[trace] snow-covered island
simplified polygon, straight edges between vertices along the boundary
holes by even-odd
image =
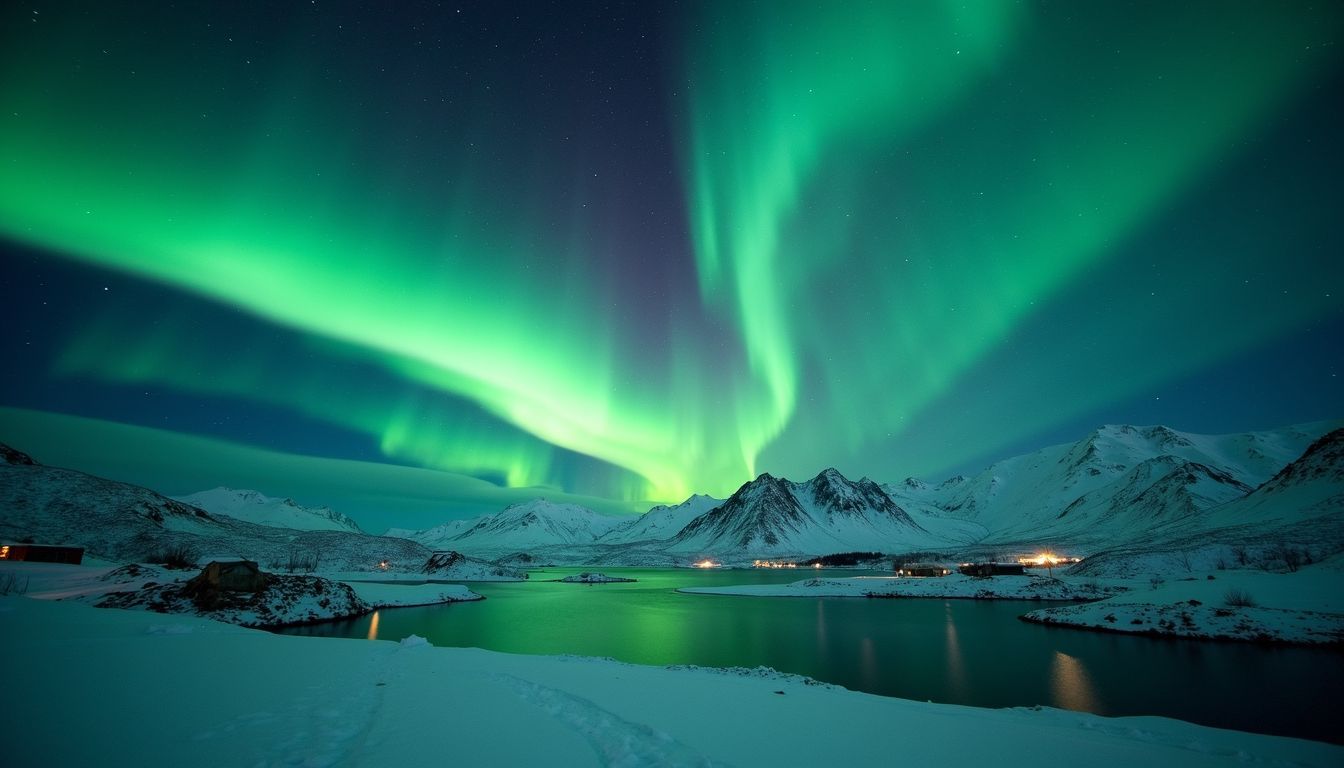
[[[596,572],[584,572],[575,574],[556,580],[557,582],[570,583],[596,584],[609,583],[636,582],[637,580],[633,578],[618,577]]]
[[[94,695],[62,696],[58,705],[24,705],[6,720],[6,760],[16,765],[96,765],[115,755],[118,763],[146,766],[319,765],[424,765],[449,755],[465,765],[572,765],[577,766],[883,764],[898,744],[904,760],[941,765],[954,747],[959,761],[997,764],[1006,755],[1031,755],[1033,760],[1062,761],[1084,756],[1093,766],[1222,766],[1230,762],[1334,767],[1344,761],[1344,748],[1324,743],[1209,728],[1160,717],[1111,718],[1047,708],[990,709],[919,702],[861,694],[774,671],[647,667],[589,658],[514,655],[467,648],[436,648],[415,637],[399,643],[280,636],[195,617],[96,609],[73,602],[0,597],[6,651],[24,663],[11,665],[6,682],[16,690],[41,691],[54,680],[75,680]],[[205,701],[209,706],[164,706],[164,702]]]
[[[1191,638],[1264,642],[1269,643],[1344,644],[1344,555],[1337,555],[1329,560],[1288,573],[1240,570],[1193,574],[1174,579],[1156,579],[1150,584],[1090,604],[1047,608],[1026,613],[1022,619],[1043,624],[1113,632]]]

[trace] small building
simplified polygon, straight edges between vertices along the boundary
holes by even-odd
[[[986,577],[1012,575],[1025,575],[1025,567],[1019,563],[986,562],[988,563],[964,563],[960,565],[958,570],[963,574],[975,577]]]
[[[82,563],[84,548],[80,547],[64,545],[12,544],[1,544],[0,549],[0,560],[57,563],[78,565]]]
[[[897,576],[916,577],[942,577],[950,574],[950,569],[939,564],[925,563],[903,563],[899,564],[895,564],[895,568]]]

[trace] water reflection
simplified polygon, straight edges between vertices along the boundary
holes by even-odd
[[[956,623],[950,603],[944,603],[945,613],[944,622],[946,638],[946,665],[949,689],[955,697],[962,697],[966,695],[966,677],[965,662],[958,636]]]
[[[367,639],[374,640],[378,638],[378,631],[380,616],[378,610],[372,613],[370,619],[370,623],[367,635]]]
[[[1051,669],[1051,690],[1053,704],[1061,708],[1077,711],[1103,713],[1098,701],[1094,685],[1083,664],[1079,659],[1056,650]]]
[[[872,637],[864,636],[861,641],[860,662],[860,675],[865,688],[872,688],[878,686],[880,678],[878,673],[876,653]]]
[[[825,610],[826,603],[819,599],[816,603],[816,625],[817,646],[819,651],[823,653],[827,652],[827,638]]]

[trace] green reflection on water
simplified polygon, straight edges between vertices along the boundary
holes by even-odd
[[[417,633],[437,646],[477,647],[509,653],[586,655],[642,664],[772,668],[879,695],[990,707],[1043,705],[1113,715],[1158,714],[1216,726],[1341,742],[1328,706],[1290,691],[1344,691],[1344,669],[1338,651],[1153,639],[1050,628],[1018,621],[1017,616],[1042,604],[1017,601],[941,600],[879,600],[844,598],[759,598],[682,594],[677,587],[792,582],[813,574],[797,571],[601,568],[604,573],[639,579],[634,583],[587,585],[546,581],[593,568],[551,568],[532,572],[529,582],[470,584],[486,601],[429,607],[384,610],[357,620],[288,629],[286,633],[395,640]],[[1273,706],[1245,707],[1246,700],[1268,701]],[[830,576],[859,575],[857,571],[828,572]]]

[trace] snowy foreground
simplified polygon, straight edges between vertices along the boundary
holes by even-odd
[[[1043,708],[999,710],[921,703],[857,693],[770,671],[642,667],[598,659],[509,655],[473,649],[435,648],[414,636],[400,643],[280,636],[193,617],[100,609],[77,603],[0,597],[5,656],[23,661],[6,669],[7,688],[26,692],[0,721],[7,765],[97,765],[109,762],[141,766],[332,765],[738,765],[830,765],[860,761],[885,765],[897,752],[904,762],[986,764],[1026,755],[1033,761],[1081,761],[1090,766],[1337,765],[1344,763],[1344,748],[1308,741],[1214,729],[1163,718],[1110,718]]]

